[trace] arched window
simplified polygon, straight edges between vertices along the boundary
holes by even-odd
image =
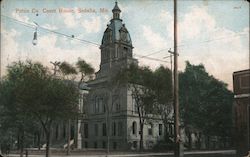
[[[132,123],[132,134],[134,134],[135,135],[137,131],[137,125],[135,121]]]
[[[148,127],[148,135],[153,135],[153,124],[151,122]]]

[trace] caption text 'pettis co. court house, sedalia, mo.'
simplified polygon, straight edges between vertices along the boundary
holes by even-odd
[[[109,10],[105,8],[97,8],[99,9],[93,8],[44,8],[40,9],[34,8],[29,9],[25,8],[16,8],[15,11],[17,13],[108,13]]]

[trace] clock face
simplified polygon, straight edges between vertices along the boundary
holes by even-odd
[[[124,41],[126,41],[127,35],[125,32],[122,32],[121,35],[121,39]]]

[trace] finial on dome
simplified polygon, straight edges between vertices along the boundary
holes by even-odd
[[[113,19],[119,19],[120,17],[120,13],[121,11],[119,7],[118,8],[118,4],[117,0],[115,1],[115,5],[112,11],[113,13]]]

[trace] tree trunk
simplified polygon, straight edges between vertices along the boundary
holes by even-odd
[[[24,147],[24,131],[25,130],[21,129],[21,133],[20,142],[20,157],[23,157]]]
[[[202,134],[198,133],[198,148],[200,151],[201,147],[201,135]]]
[[[50,128],[46,133],[46,157],[50,157]]]
[[[191,150],[192,148],[192,139],[190,131],[188,129],[187,135],[188,133],[188,149]]]
[[[144,149],[143,144],[143,131],[144,125],[142,122],[140,125],[140,150],[142,151]]]
[[[38,133],[38,141],[37,142],[38,150],[42,149],[41,148],[41,144],[39,143],[41,143],[40,139],[41,141],[40,137],[41,139],[41,134],[39,130]]]
[[[76,127],[74,134],[75,132],[74,141],[74,148],[76,148],[77,150],[78,146],[78,128],[79,130],[78,125],[78,116],[77,119],[75,121],[75,127],[76,125],[75,129]]]
[[[70,155],[70,148],[71,134],[71,122],[72,121],[68,120],[68,140],[67,151],[67,155]]]
[[[17,141],[17,150],[20,150],[20,131],[18,132]]]
[[[210,136],[208,134],[207,139],[207,147],[206,145],[207,149],[210,149]]]

